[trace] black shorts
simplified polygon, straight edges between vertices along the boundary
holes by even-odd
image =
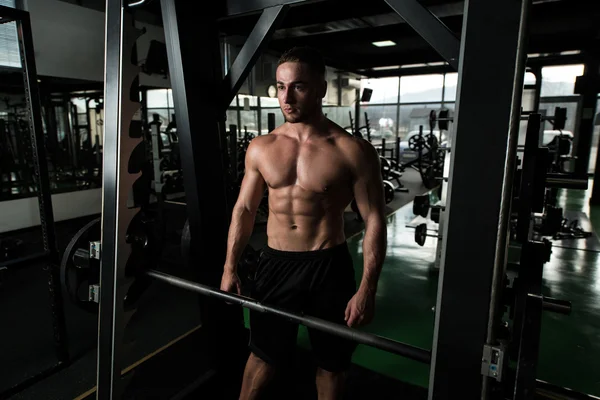
[[[301,252],[292,252],[277,250],[267,246],[262,250],[250,296],[263,304],[272,306],[296,313],[323,319],[346,326],[344,322],[346,306],[356,291],[356,283],[353,261],[345,242],[341,244],[327,249]],[[292,360],[296,347],[298,325],[277,315],[250,310],[250,349],[255,355],[274,366],[284,366]],[[312,349],[317,365],[326,370],[334,372],[343,371],[349,367],[356,343],[313,328],[307,328]]]

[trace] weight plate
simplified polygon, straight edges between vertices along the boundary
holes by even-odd
[[[89,266],[77,266],[74,259],[76,253],[81,250],[78,255],[89,254],[89,241],[100,241],[101,237],[101,218],[97,218],[87,224],[77,232],[69,243],[63,254],[60,270],[60,275],[61,285],[65,298],[70,299],[72,303],[84,310],[91,313],[97,313],[98,309],[98,304],[88,299],[89,293],[89,285],[99,283],[99,277],[100,273],[99,264],[99,260],[89,260]]]
[[[424,143],[424,139],[423,139],[419,136],[415,135],[415,136],[410,137],[408,143],[410,149],[414,151],[417,151],[423,147]]]
[[[436,223],[439,223],[441,210],[438,208],[432,208],[431,211],[431,220]]]
[[[413,203],[413,214],[421,216],[424,218],[426,218],[429,212],[430,202],[429,196],[426,194],[424,195],[418,195],[414,198]]]
[[[425,243],[427,235],[427,225],[424,223],[418,225],[415,229],[415,242],[421,246],[423,246]]]

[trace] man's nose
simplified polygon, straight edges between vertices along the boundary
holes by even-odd
[[[293,91],[286,89],[285,93],[284,94],[284,102],[288,104],[292,104],[294,101]]]

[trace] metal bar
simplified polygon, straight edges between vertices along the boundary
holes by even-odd
[[[543,310],[557,313],[567,315],[571,315],[572,307],[571,302],[563,300],[557,299],[552,298],[544,296],[543,299]]]
[[[537,363],[539,351],[539,338],[541,326],[542,310],[542,297],[537,295],[528,294],[525,301],[525,306],[519,344],[519,351],[513,400],[524,400],[533,398],[535,390],[536,382]]]
[[[583,393],[570,389],[558,386],[542,380],[536,378],[536,394],[540,396],[542,399],[546,398],[551,399],[556,399],[556,396],[564,400],[600,400],[600,397],[595,396]]]
[[[212,253],[217,258],[214,265],[198,265],[191,271],[196,281],[212,286],[219,286],[222,275],[222,267],[225,259],[228,229],[232,203],[227,195],[227,172],[222,155],[222,149],[226,147],[225,110],[217,99],[222,99],[222,85],[223,73],[216,11],[210,9],[198,16],[194,2],[161,0],[161,8],[164,27],[175,113],[177,117],[182,169],[187,172],[183,175],[191,241],[191,259],[199,259],[202,254]],[[199,296],[199,310],[207,340],[203,348],[209,361],[215,369],[226,374],[235,366],[227,360],[239,359],[241,349],[230,344],[237,341],[243,333],[243,311]],[[204,55],[204,61],[198,64],[197,57],[199,51]],[[198,96],[194,88],[203,87],[203,96]],[[210,188],[211,195],[207,196],[206,188]]]
[[[581,108],[578,116],[579,120],[579,125],[576,130],[578,134],[578,137],[575,154],[576,156],[574,172],[581,176],[588,173],[588,169],[594,130],[594,122],[597,106],[598,88],[591,85],[586,85],[586,89],[581,94]],[[592,51],[587,55],[587,59],[583,76],[591,81],[600,80],[600,62],[598,59],[600,55],[597,51]]]
[[[0,5],[0,17],[8,19],[12,21],[18,20],[22,20],[28,18],[29,18],[29,13],[26,11],[16,8],[4,6]]]
[[[223,82],[223,89],[226,94],[223,100],[223,110],[227,109],[255,64],[263,49],[271,38],[274,32],[282,22],[287,12],[288,7],[284,5],[280,5],[264,9],[260,17],[229,70]]]
[[[4,267],[8,267],[15,268],[26,266],[33,262],[42,260],[46,259],[49,254],[46,250],[41,252],[37,253],[0,263],[0,268]]]
[[[226,18],[231,17],[236,17],[243,14],[247,14],[261,12],[266,8],[278,6],[285,6],[289,5],[296,6],[300,6],[321,1],[332,1],[330,0],[246,0],[242,1],[236,0],[226,0],[226,9],[224,17]]]
[[[114,283],[116,275],[115,260],[116,255],[117,205],[119,148],[118,143],[118,134],[120,126],[120,116],[122,29],[122,0],[107,0],[105,26],[106,38],[104,108],[105,112],[104,125],[103,155],[102,212],[102,256],[100,274],[100,284],[102,288],[99,305],[99,321],[97,373],[97,399],[112,399],[114,388],[120,378],[118,368],[114,368],[113,325],[115,316]]]
[[[337,324],[318,318],[296,314],[282,309],[260,303],[250,298],[233,294],[180,278],[155,270],[146,271],[147,275],[177,287],[192,291],[230,303],[234,303],[248,309],[260,312],[273,314],[290,321],[360,343],[425,363],[431,363],[431,353],[427,350],[419,348],[376,335],[359,331],[343,325]]]
[[[521,176],[521,180],[519,192],[519,203],[516,237],[517,241],[523,244],[528,240],[530,231],[533,195],[534,195],[536,165],[541,123],[541,115],[537,113],[531,113],[528,117],[528,121],[526,133],[524,158]]]
[[[460,39],[456,37],[453,32],[425,7],[416,0],[385,0],[388,5],[399,15],[420,35],[457,71],[459,66]]]
[[[567,176],[561,176],[564,174],[556,173],[548,173],[546,177],[546,188],[561,188],[581,190],[588,190],[588,179],[584,178],[575,178]]]
[[[430,370],[429,399],[470,398],[485,398],[488,378],[481,375],[481,362],[489,325],[492,315],[491,311],[497,308],[502,280],[498,278],[505,267],[512,184],[516,154],[517,136],[521,101],[516,101],[521,94],[525,67],[522,63],[525,49],[523,41],[525,0],[508,3],[499,8],[491,7],[487,0],[472,0],[466,2],[460,44],[458,86],[454,122],[455,134],[450,155],[449,176],[443,232],[439,282],[434,329],[432,366]],[[473,248],[471,240],[460,233],[465,219],[473,215],[479,215],[471,229],[480,233],[477,248]],[[482,197],[467,199],[462,195],[472,187],[472,182],[482,182]],[[495,93],[493,106],[478,101],[491,92]],[[494,81],[481,86],[481,74],[494,74]],[[485,136],[480,134],[480,127],[488,124],[489,120],[496,121]],[[455,326],[469,326],[468,330],[457,330]],[[469,283],[465,281],[464,276],[469,276]],[[468,253],[468,260],[463,256]]]
[[[20,19],[16,22],[27,103],[29,110],[29,125],[31,142],[36,179],[39,210],[44,249],[47,259],[48,283],[53,325],[53,330],[56,354],[60,362],[68,362],[70,358],[67,347],[67,335],[59,271],[60,257],[57,245],[55,226],[51,194],[48,164],[43,128],[40,96],[38,87],[34,48],[29,13],[25,12],[19,12]]]

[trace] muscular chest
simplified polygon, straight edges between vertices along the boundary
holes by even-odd
[[[349,185],[350,179],[350,171],[342,155],[335,147],[326,144],[322,145],[306,145],[274,148],[269,150],[269,156],[264,159],[262,171],[263,176],[270,187],[275,189],[295,185],[299,186],[308,191],[325,193],[337,187]]]

